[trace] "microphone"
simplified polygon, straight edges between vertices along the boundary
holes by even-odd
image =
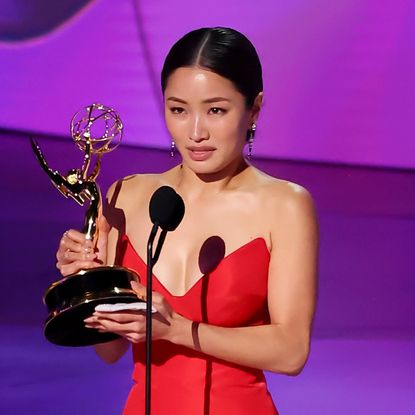
[[[168,186],[162,186],[155,191],[151,198],[149,208],[151,220],[153,224],[158,224],[162,230],[170,231],[174,231],[180,223],[184,215],[185,209],[183,199],[176,193],[174,189]]]
[[[183,219],[185,211],[183,199],[178,195],[174,189],[168,186],[162,186],[155,191],[150,199],[149,210],[150,217],[153,224],[147,244],[147,271],[146,304],[146,379],[145,402],[145,411],[146,415],[150,415],[151,409],[151,344],[152,322],[152,270],[159,257],[160,253],[168,231],[174,231]],[[161,230],[154,256],[153,253],[153,244],[159,227]]]

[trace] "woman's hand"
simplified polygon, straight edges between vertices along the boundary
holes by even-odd
[[[92,241],[86,238],[85,234],[72,229],[65,232],[62,236],[56,256],[57,260],[57,267],[63,276],[66,276],[77,272],[82,269],[88,269],[100,266],[106,264],[107,256],[107,245],[109,226],[105,218],[102,215],[98,223],[99,236],[95,248]]]
[[[88,328],[96,329],[101,332],[111,332],[119,335],[134,343],[145,341],[146,332],[145,311],[136,311],[128,310],[120,312],[94,312],[92,316],[84,320]],[[153,307],[158,311],[153,314],[152,327],[152,336],[153,340],[159,339],[170,340],[172,328],[172,322],[177,315],[162,295],[157,292],[153,292]],[[130,284],[139,298],[145,300],[146,294],[146,288],[141,284],[134,281]]]

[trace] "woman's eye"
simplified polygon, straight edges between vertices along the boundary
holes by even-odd
[[[184,108],[180,107],[171,107],[170,110],[173,114],[182,114],[184,112]]]
[[[226,113],[226,110],[222,108],[216,107],[214,107],[210,109],[210,112],[214,114],[222,114]]]

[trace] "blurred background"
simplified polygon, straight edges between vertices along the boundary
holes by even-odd
[[[105,366],[89,348],[73,349],[49,345],[42,335],[46,311],[40,299],[46,287],[59,277],[54,258],[58,241],[65,229],[82,226],[83,209],[58,194],[41,170],[27,141],[30,136],[37,138],[51,167],[63,172],[81,165],[82,156],[70,139],[69,122],[75,112],[94,101],[113,107],[120,114],[125,126],[123,143],[116,151],[104,157],[99,182],[104,192],[113,181],[128,174],[163,171],[179,161],[169,157],[170,140],[164,125],[160,78],[163,60],[172,44],[189,30],[207,26],[230,26],[244,33],[255,44],[263,65],[265,104],[258,123],[253,164],[276,177],[294,181],[310,190],[317,206],[321,235],[318,305],[310,361],[300,376],[294,378],[268,373],[269,387],[281,414],[415,414],[415,264],[413,251],[415,244],[415,2],[410,0],[301,0],[279,1],[212,0],[206,3],[187,0],[167,1],[111,0],[0,0],[0,155],[2,207],[0,215],[2,234],[1,257],[4,270],[0,279],[0,412],[11,414],[93,413],[120,414],[131,384],[131,355],[114,366]]]

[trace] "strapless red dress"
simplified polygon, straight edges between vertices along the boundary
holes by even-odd
[[[151,412],[155,415],[278,415],[274,405],[262,371],[230,363],[167,341],[158,340],[153,342],[152,357],[152,392]],[[214,270],[206,274],[183,296],[172,295],[154,275],[153,289],[163,295],[175,311],[191,320],[226,327],[238,327],[259,325],[269,323],[269,315],[267,305],[267,285],[269,260],[270,256],[264,238],[257,238],[244,245],[221,260]],[[133,344],[133,355],[134,363],[133,378],[134,384],[129,394],[123,415],[144,415],[145,389],[145,343]],[[134,249],[127,236],[123,236],[119,246],[117,262],[126,267],[133,269],[140,275],[142,284],[146,285],[146,265]]]

